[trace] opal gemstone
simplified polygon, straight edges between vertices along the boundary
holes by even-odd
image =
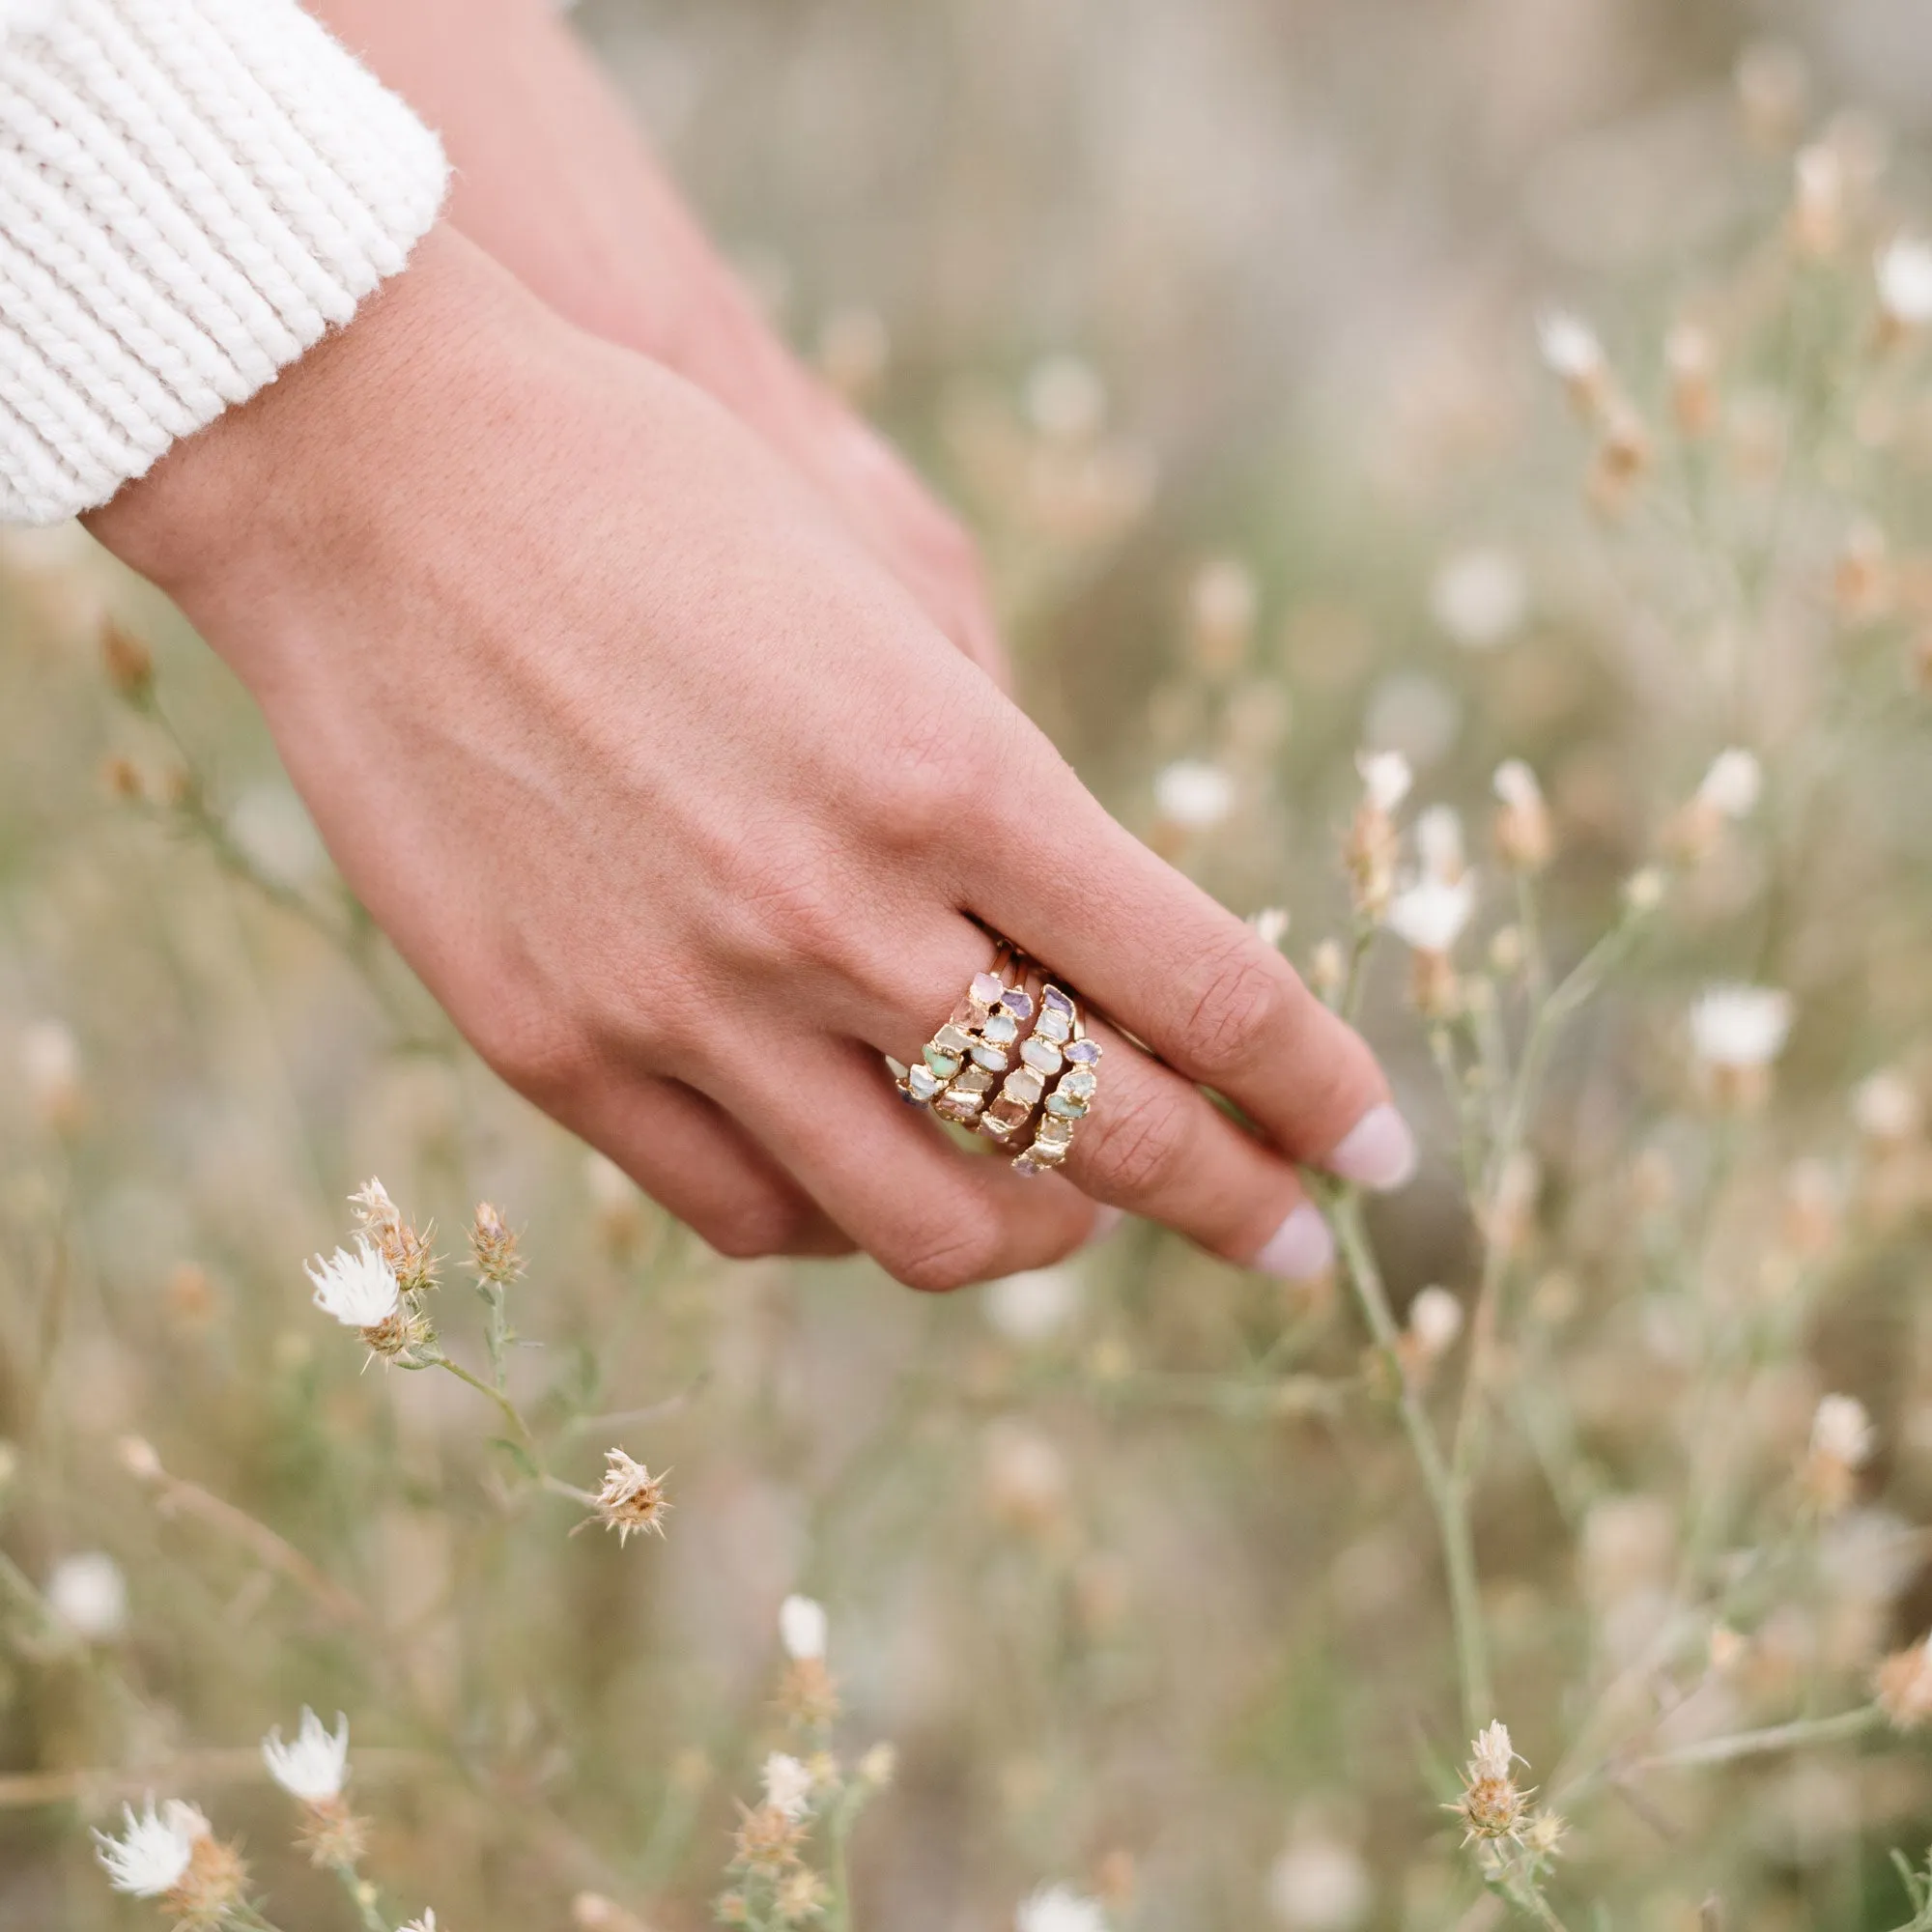
[[[1063,1012],[1070,1017],[1074,1011],[1074,1005],[1069,996],[1057,986],[1049,985],[1042,990],[1042,1003],[1046,1009]]]
[[[996,1009],[986,1020],[981,1030],[984,1038],[995,1043],[1009,1043],[1018,1037],[1018,1022],[1009,1014]]]
[[[996,1140],[1004,1142],[1014,1130],[1013,1123],[997,1118],[989,1108],[980,1119],[979,1128],[981,1133]]]
[[[965,1029],[955,1024],[951,1023],[941,1028],[931,1043],[943,1052],[954,1055],[963,1055],[969,1051],[972,1043],[971,1037]]]
[[[982,1099],[981,1095],[962,1094],[954,1091],[950,1091],[933,1103],[933,1111],[945,1118],[968,1125],[977,1118]]]
[[[1065,1048],[1065,1058],[1071,1062],[1090,1065],[1097,1064],[1101,1057],[1102,1050],[1099,1042],[1090,1039],[1080,1039],[1072,1042]]]
[[[1039,1101],[1043,1089],[1043,1081],[1040,1074],[1029,1067],[1016,1070],[1009,1075],[1002,1089],[1002,1097],[1031,1108]]]
[[[1016,1157],[1012,1163],[1012,1169],[1015,1174],[1025,1177],[1036,1177],[1048,1171],[1048,1165],[1037,1160],[1033,1150]]]
[[[1036,1024],[1033,1037],[1040,1037],[1055,1043],[1061,1043],[1068,1041],[1073,1024],[1069,1016],[1049,1009],[1042,1011]]]
[[[1070,1120],[1084,1118],[1090,1110],[1087,1100],[1057,1091],[1046,1102],[1049,1113]]]
[[[1037,1141],[1047,1146],[1057,1146],[1064,1151],[1072,1137],[1072,1121],[1059,1116],[1049,1115],[1042,1118],[1037,1130]]]
[[[992,1087],[995,1075],[976,1065],[965,1067],[958,1075],[953,1083],[952,1091],[956,1094],[972,1095],[982,1095]]]
[[[909,1069],[907,1077],[907,1091],[914,1099],[923,1102],[928,1101],[938,1093],[941,1083],[939,1078],[927,1065],[916,1065]]]
[[[1018,1019],[1023,1021],[1031,1017],[1034,1010],[1034,1003],[1030,995],[1022,988],[1012,987],[1006,990],[1001,999],[1002,1006]]]
[[[1058,1091],[1079,1098],[1091,1099],[1097,1088],[1097,1076],[1089,1068],[1077,1068],[1068,1072],[1061,1081]]]
[[[981,1008],[990,1008],[1001,999],[1006,989],[996,974],[982,973],[976,976],[971,983],[969,998]]]
[[[1059,1046],[1036,1035],[1026,1041],[1021,1050],[1022,1058],[1028,1065],[1048,1076],[1058,1073],[1062,1065],[1062,1055]]]
[[[928,1045],[924,1050],[924,1058],[927,1068],[942,1081],[949,1080],[959,1071],[962,1064],[959,1055],[941,1052],[936,1046]]]
[[[978,1065],[994,1073],[1003,1073],[1009,1065],[1009,1057],[1003,1049],[996,1045],[982,1043],[975,1046],[972,1051],[972,1059]]]

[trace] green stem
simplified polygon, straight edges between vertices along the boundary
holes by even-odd
[[[1884,1713],[1874,1704],[1827,1718],[1796,1720],[1785,1724],[1698,1742],[1638,1759],[1621,1769],[1631,1773],[1704,1766],[1857,1739],[1884,1725]]]
[[[1465,1492],[1445,1463],[1435,1434],[1402,1368],[1398,1346],[1400,1333],[1363,1228],[1358,1198],[1353,1190],[1327,1185],[1320,1189],[1329,1208],[1340,1253],[1372,1334],[1398,1380],[1399,1412],[1420,1470],[1435,1520],[1444,1562],[1466,1735],[1474,1737],[1493,1717],[1486,1640]]]
[[[380,1910],[375,1888],[362,1880],[354,1865],[338,1864],[331,1867],[352,1905],[355,1909],[364,1932],[393,1932]]]
[[[829,1838],[828,1874],[831,1890],[831,1900],[826,1919],[829,1932],[852,1932],[852,1922],[847,1850],[848,1830],[842,1821],[835,1820]]]
[[[430,1366],[441,1368],[493,1402],[497,1407],[516,1435],[519,1443],[536,1465],[540,1478],[544,1472],[543,1460],[535,1436],[518,1409],[503,1391],[472,1374],[440,1351],[428,1358]]]

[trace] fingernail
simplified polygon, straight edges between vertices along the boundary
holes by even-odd
[[[1081,1245],[1083,1249],[1095,1246],[1106,1240],[1120,1226],[1125,1218],[1124,1210],[1111,1205],[1099,1205],[1095,1207],[1093,1228]]]
[[[1251,1264],[1258,1270],[1281,1278],[1299,1281],[1312,1279],[1325,1272],[1334,1259],[1334,1241],[1322,1217],[1311,1205],[1304,1203],[1294,1208]]]
[[[1418,1151],[1412,1132],[1393,1104],[1380,1103],[1368,1112],[1321,1163],[1338,1177],[1382,1193],[1404,1187],[1412,1178],[1418,1165]]]

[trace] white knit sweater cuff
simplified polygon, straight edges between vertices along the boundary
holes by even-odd
[[[440,210],[448,171],[437,137],[292,0],[0,0],[0,523],[50,523],[102,503],[183,439],[261,388],[404,263]]]

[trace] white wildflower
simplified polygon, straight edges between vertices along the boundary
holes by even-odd
[[[795,1756],[774,1751],[766,1759],[762,1772],[764,1803],[794,1822],[803,1818],[810,1809],[813,1779],[810,1768]]]
[[[1233,810],[1236,790],[1231,776],[1221,768],[1205,760],[1182,759],[1166,766],[1154,777],[1153,787],[1156,806],[1162,819],[1183,830],[1207,830],[1224,821]]]
[[[126,1579],[117,1562],[103,1551],[80,1552],[60,1560],[51,1571],[45,1588],[45,1598],[56,1618],[80,1636],[92,1642],[109,1642],[123,1634],[127,1621],[128,1596]]]
[[[989,1283],[983,1292],[986,1318],[1003,1336],[1019,1343],[1040,1343],[1064,1331],[1077,1316],[1082,1298],[1082,1279],[1077,1267],[1064,1264],[1023,1271]]]
[[[95,1832],[98,1855],[114,1889],[143,1899],[160,1896],[176,1889],[188,1872],[197,1842],[210,1834],[207,1820],[194,1806],[171,1800],[157,1813],[153,1796],[148,1797],[145,1814],[137,1817],[130,1806],[124,1805],[125,1830],[117,1836]]]
[[[1829,1394],[1820,1401],[1813,1421],[1810,1439],[1812,1456],[1853,1471],[1862,1467],[1869,1460],[1876,1445],[1876,1435],[1864,1406],[1857,1398],[1840,1394]]]
[[[1397,894],[1388,910],[1386,923],[1391,929],[1417,952],[1437,956],[1449,954],[1474,913],[1474,888],[1467,877],[1453,881],[1425,876]]]
[[[1733,747],[1718,754],[1698,787],[1695,798],[1722,817],[1734,820],[1746,819],[1754,811],[1762,792],[1762,767],[1756,755],[1747,750]]]
[[[1912,1084],[1896,1071],[1885,1069],[1870,1075],[1855,1089],[1852,1098],[1852,1117],[1860,1132],[1871,1141],[1895,1145],[1917,1138],[1923,1125],[1923,1109]]]
[[[314,1287],[314,1304],[347,1327],[365,1330],[379,1328],[398,1313],[401,1293],[395,1270],[382,1253],[363,1238],[358,1238],[354,1253],[339,1247],[327,1261],[318,1257],[305,1269]]]
[[[1268,947],[1278,949],[1291,929],[1291,915],[1287,909],[1279,907],[1268,907],[1251,916],[1247,922],[1260,939]]]
[[[339,1798],[346,1780],[349,1733],[347,1718],[339,1714],[335,1732],[327,1731],[312,1710],[304,1706],[296,1741],[285,1744],[278,1725],[262,1742],[262,1755],[273,1780],[292,1796],[305,1804],[321,1804]]]
[[[1430,879],[1453,885],[1463,878],[1467,868],[1463,828],[1459,814],[1450,806],[1438,805],[1430,808],[1418,816],[1415,828],[1416,844],[1423,874]]]
[[[43,1117],[57,1124],[73,1113],[80,1095],[80,1052],[74,1035],[62,1021],[49,1019],[33,1022],[23,1029],[19,1044],[19,1062],[24,1088]]]
[[[1493,774],[1492,784],[1496,798],[1506,806],[1524,810],[1539,808],[1544,804],[1542,790],[1532,769],[1521,759],[1510,759],[1499,766]]]
[[[1374,809],[1385,814],[1393,813],[1406,798],[1412,786],[1413,775],[1409,760],[1400,752],[1358,753],[1356,765],[1368,802]]]
[[[1698,1059],[1714,1068],[1748,1072],[1770,1065],[1782,1051],[1793,1021],[1793,1003],[1788,993],[1771,988],[1742,984],[1712,987],[1699,998],[1690,1013],[1692,1045]]]
[[[829,1620],[823,1605],[812,1598],[794,1593],[785,1598],[780,1608],[780,1633],[781,1645],[788,1657],[795,1661],[821,1660],[827,1655],[829,1636]]]
[[[1520,758],[1505,761],[1493,774],[1492,786],[1501,806],[1494,823],[1494,837],[1498,852],[1508,866],[1519,873],[1538,870],[1548,864],[1553,852],[1553,828],[1539,781],[1531,768]]]
[[[1374,1897],[1371,1877],[1359,1854],[1352,1847],[1324,1836],[1302,1836],[1290,1845],[1276,1861],[1269,1875],[1268,1896],[1274,1918],[1288,1932],[1352,1932],[1367,1920]]]
[[[1430,611],[1437,625],[1451,639],[1472,651],[1492,650],[1508,639],[1521,625],[1528,609],[1528,585],[1522,566],[1515,555],[1498,548],[1485,547],[1463,551],[1446,559],[1435,571],[1429,589]]]
[[[440,1932],[436,1913],[433,1908],[425,1910],[420,1918],[410,1921],[401,1928],[401,1932]]]
[[[1888,319],[1903,327],[1919,327],[1932,322],[1932,246],[1920,241],[1901,238],[1890,242],[1878,258],[1876,271],[1880,299]]]
[[[1460,1298],[1439,1285],[1430,1285],[1420,1290],[1410,1304],[1407,1321],[1409,1333],[1419,1353],[1427,1360],[1441,1356],[1457,1342],[1464,1324],[1464,1312]]]
[[[597,1519],[619,1534],[621,1548],[632,1532],[654,1532],[662,1538],[666,1535],[663,1519],[671,1506],[665,1496],[664,1483],[668,1470],[654,1477],[645,1465],[633,1460],[621,1449],[613,1446],[606,1451],[606,1474],[593,1503]]]
[[[1016,1932],[1106,1932],[1105,1913],[1098,1902],[1062,1885],[1037,1890],[1021,1903],[1016,1914]]]
[[[1091,364],[1072,355],[1059,355],[1042,359],[1029,374],[1025,388],[1025,411],[1035,430],[1055,441],[1081,442],[1097,433],[1105,421],[1108,401],[1104,384]]]
[[[1536,327],[1539,350],[1547,367],[1567,383],[1577,386],[1601,383],[1605,365],[1602,343],[1588,324],[1570,311],[1548,310],[1538,318]]]
[[[1520,1754],[1514,1749],[1508,1728],[1499,1720],[1495,1720],[1477,1736],[1472,1747],[1470,1774],[1477,1778],[1509,1778],[1514,1763],[1521,1761]]]

